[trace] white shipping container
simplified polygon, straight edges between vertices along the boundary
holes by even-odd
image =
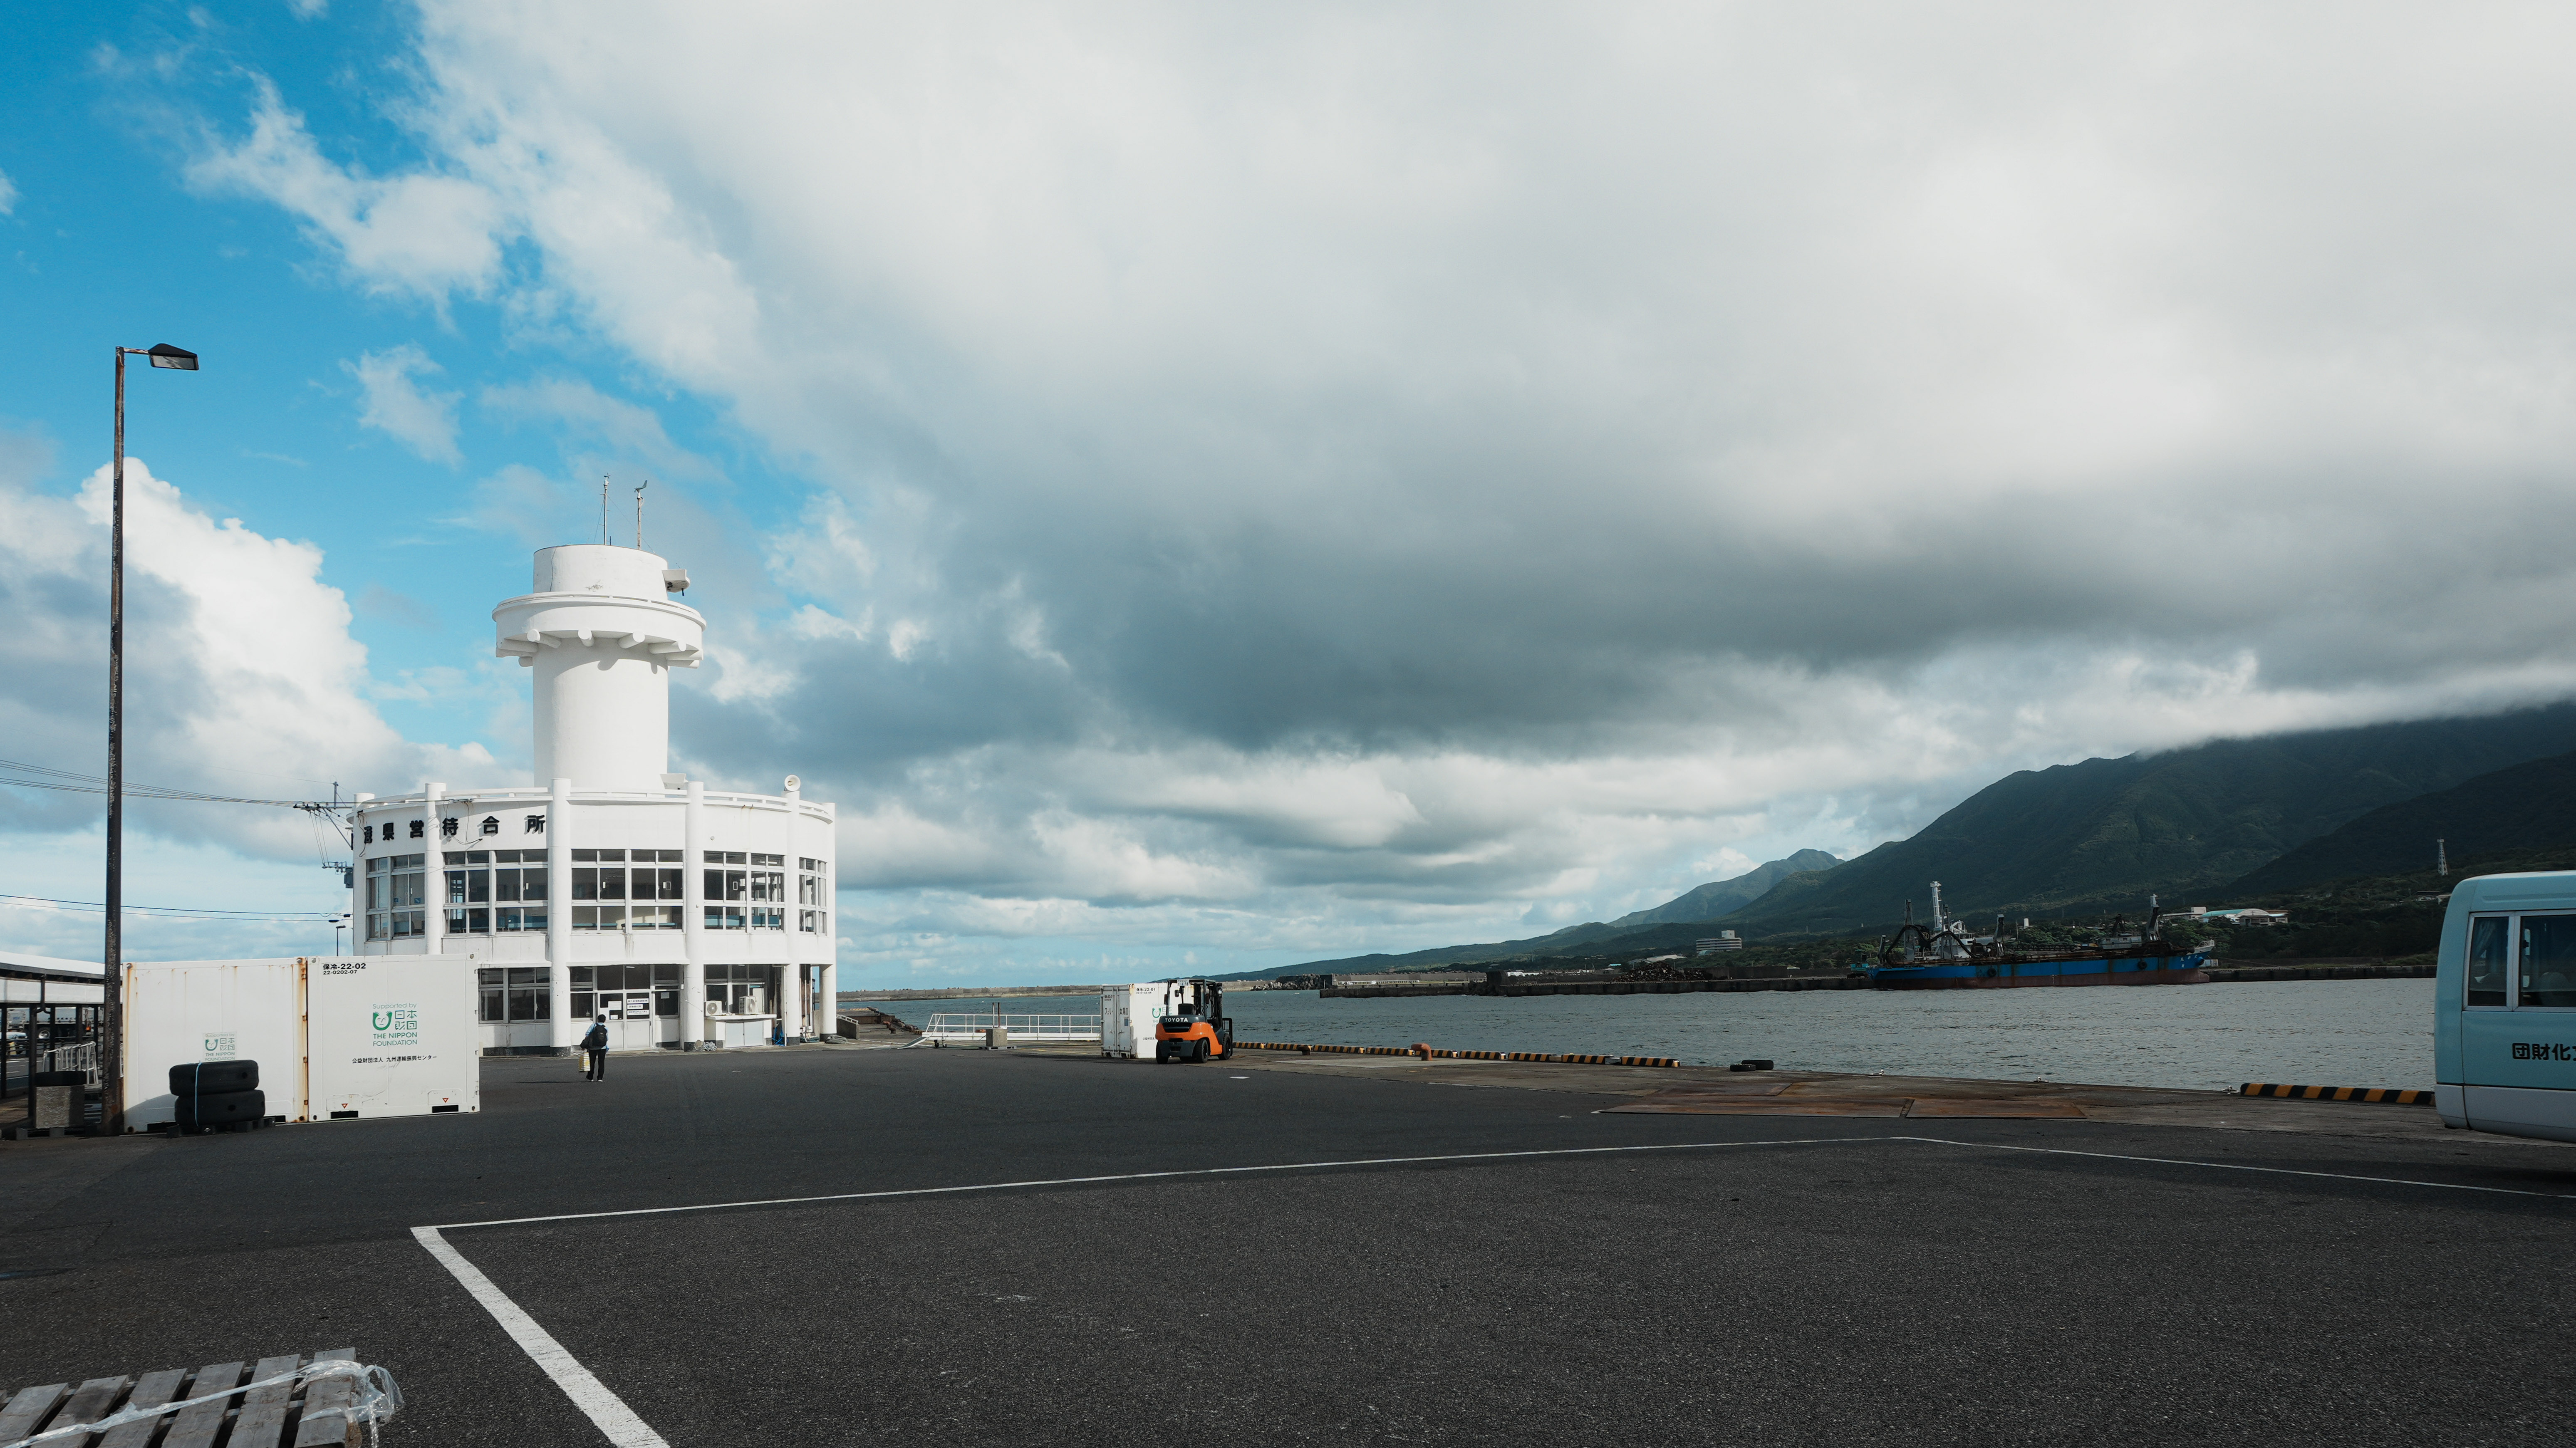
[[[311,1119],[333,1120],[479,1111],[478,961],[475,957],[378,957],[308,961],[306,978]]]
[[[1177,987],[1175,982],[1152,982],[1103,987],[1101,1002],[1102,1055],[1151,1060],[1159,1019],[1170,1010]]]
[[[175,1099],[168,1089],[171,1066],[211,1061],[250,1060],[258,1062],[267,1116],[296,1122],[306,1119],[301,961],[294,959],[141,963],[126,965],[122,1044],[124,1087],[129,1127],[144,1129],[175,1120]]]

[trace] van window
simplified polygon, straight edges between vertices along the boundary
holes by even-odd
[[[2510,917],[2497,916],[2472,919],[2466,974],[2466,1005],[2504,1007],[2507,1003],[2508,950]]]
[[[2518,972],[2518,1006],[2576,1008],[2576,914],[2521,916],[2521,955]]]

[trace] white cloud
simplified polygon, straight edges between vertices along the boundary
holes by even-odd
[[[712,668],[680,707],[693,767],[769,779],[792,768],[848,800],[845,878],[913,891],[882,912],[942,938],[1059,932],[1325,951],[1623,908],[1697,863],[1874,844],[2007,769],[2226,734],[2498,706],[2576,689],[2563,536],[2576,518],[2576,365],[2550,301],[2576,285],[2576,201],[2531,189],[2576,146],[2576,103],[2550,65],[2576,24],[2546,10],[2490,11],[2433,29],[2404,9],[1886,12],[1632,6],[1502,14],[1324,5],[1266,12],[791,5],[715,14],[698,5],[430,1],[407,122],[427,162],[336,164],[272,91],[196,175],[276,199],[369,290],[493,299],[698,399],[819,485],[796,536],[766,541],[770,618],[716,611]],[[657,417],[573,382],[491,391],[485,402],[643,463],[678,453]]]
[[[657,470],[665,481],[719,478],[722,472],[709,461],[673,443],[653,410],[606,396],[579,379],[553,377],[520,384],[485,388],[479,398],[482,408],[506,419],[538,421],[555,427],[563,435],[606,450],[607,455],[633,458]]]
[[[382,180],[336,164],[321,154],[300,115],[285,108],[273,84],[261,76],[249,134],[235,142],[210,136],[186,172],[191,184],[207,191],[248,193],[268,199],[303,221],[317,238],[336,251],[352,275],[371,290],[406,293],[437,299],[457,289],[479,295],[498,278],[503,238],[495,233],[500,211],[490,195],[474,183],[452,176],[417,171]]]
[[[313,545],[273,538],[196,508],[140,458],[126,459],[128,547],[127,778],[212,793],[263,799],[326,799],[335,780],[348,788],[403,788],[423,778],[494,778],[501,765],[480,745],[430,746],[407,741],[375,711],[365,649],[349,637],[350,610],[341,592],[322,581],[322,555]],[[72,499],[38,493],[15,467],[0,470],[0,600],[13,624],[0,638],[0,667],[16,684],[0,695],[0,730],[13,758],[101,774],[109,469],[101,467]],[[138,903],[238,909],[346,908],[334,878],[313,867],[345,850],[316,820],[290,808],[132,800],[128,897]],[[78,842],[97,827],[95,796],[0,790],[0,832],[25,878],[55,883],[14,892],[93,901],[96,875],[55,880],[57,857],[96,857]],[[205,922],[188,933],[155,925],[161,955],[217,954],[295,937],[299,951],[327,946],[306,927],[229,927]],[[0,923],[30,944],[96,930],[95,916]],[[280,882],[309,878],[317,888],[280,889]]]
[[[323,18],[327,13],[329,0],[287,0],[288,8],[299,19],[308,21]]]
[[[19,193],[14,183],[5,172],[0,172],[0,216],[13,215]]]
[[[379,353],[365,353],[355,362],[341,365],[362,384],[364,395],[359,419],[362,425],[385,431],[426,460],[454,465],[463,461],[456,444],[458,394],[426,391],[414,379],[417,374],[436,374],[443,370],[416,345],[406,343]]]

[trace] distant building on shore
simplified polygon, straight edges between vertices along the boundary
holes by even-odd
[[[2272,926],[2288,923],[2289,913],[2253,907],[2214,910],[2195,906],[2191,912],[2193,917],[2214,925],[2237,926]]]
[[[1740,950],[1745,945],[1734,930],[1722,930],[1716,937],[1701,939],[1696,942],[1696,954],[1704,956],[1722,951]]]

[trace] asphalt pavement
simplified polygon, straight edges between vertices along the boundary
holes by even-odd
[[[2300,1132],[2075,1120],[1918,1120],[1597,1114],[1620,1097],[1516,1084],[1469,1090],[1426,1075],[1119,1064],[1054,1053],[814,1049],[618,1058],[596,1086],[571,1061],[491,1060],[479,1115],[310,1125],[200,1138],[0,1143],[0,1388],[353,1344],[407,1390],[387,1446],[611,1442],[412,1232],[448,1223],[441,1237],[666,1441],[1082,1443],[1160,1437],[1290,1443],[1473,1443],[1540,1437],[1584,1443],[2463,1443],[2556,1441],[2576,1397],[2562,1363],[2576,1284],[2576,1149],[2370,1130],[2372,1106]]]

